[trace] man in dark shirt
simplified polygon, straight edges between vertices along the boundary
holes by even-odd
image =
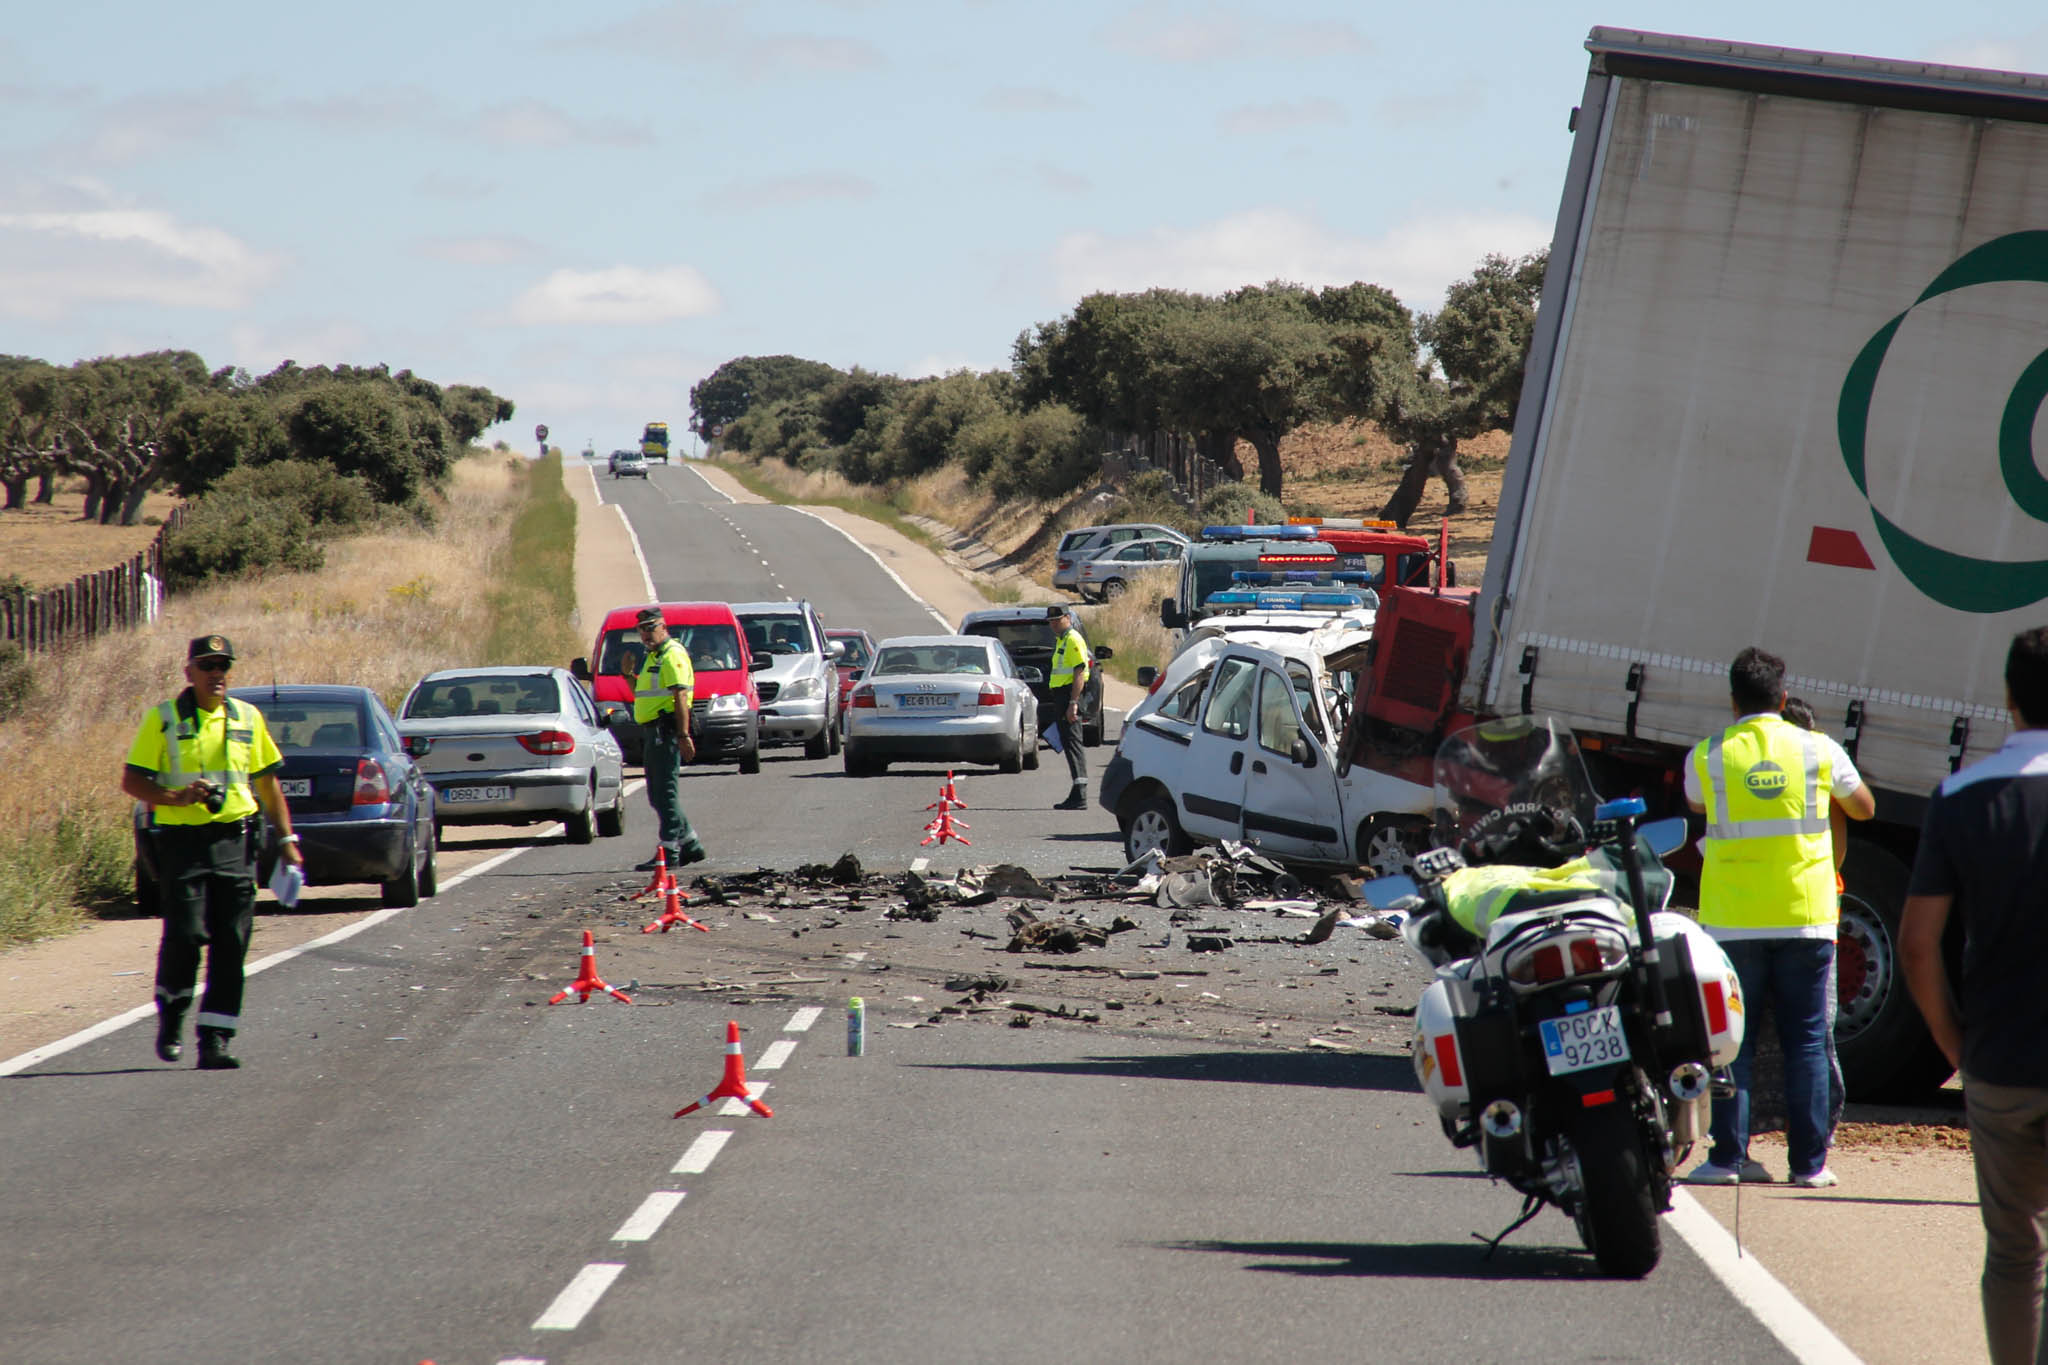
[[[2043,1319],[2044,1268],[2048,1268],[2048,628],[2036,628],[2014,638],[2005,664],[2006,700],[2015,728],[1998,752],[1950,776],[1932,795],[1904,910],[1900,947],[1907,983],[1938,1044],[1961,1072],[1987,1248],[1980,1292],[1993,1365],[2034,1365],[2048,1332]],[[1944,930],[1951,911],[1961,916],[1965,935],[1959,1012],[1941,952]]]

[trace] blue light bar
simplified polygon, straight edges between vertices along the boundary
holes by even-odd
[[[1206,605],[1213,607],[1224,606],[1250,606],[1258,604],[1260,594],[1248,591],[1218,591],[1210,594],[1206,600]]]
[[[1330,608],[1341,610],[1349,610],[1363,608],[1364,598],[1357,594],[1336,592],[1300,593],[1303,607]]]

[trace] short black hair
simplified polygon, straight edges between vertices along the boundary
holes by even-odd
[[[1785,660],[1752,645],[1737,655],[1730,667],[1729,678],[1732,699],[1741,715],[1777,711],[1784,695]]]
[[[2014,636],[2010,646],[2005,666],[2004,679],[2014,705],[2026,727],[2048,727],[2048,627],[2037,627]]]

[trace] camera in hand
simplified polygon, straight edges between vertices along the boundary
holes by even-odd
[[[225,785],[203,780],[199,784],[203,791],[203,800],[206,808],[210,814],[218,815],[222,811],[226,795]]]

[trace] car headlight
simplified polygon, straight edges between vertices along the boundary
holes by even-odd
[[[721,695],[709,699],[706,708],[707,714],[728,714],[742,712],[747,708],[744,695],[735,693]]]
[[[796,679],[781,690],[780,696],[782,700],[798,701],[815,699],[823,696],[823,686],[821,680],[815,677]]]

